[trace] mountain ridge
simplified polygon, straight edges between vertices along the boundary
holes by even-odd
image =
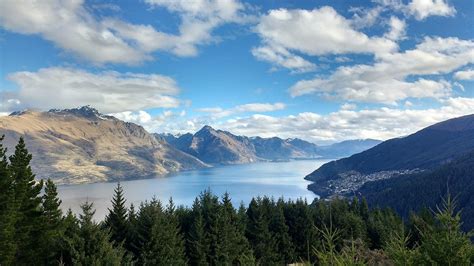
[[[188,133],[177,136],[167,133],[154,133],[155,137],[165,140],[171,145],[180,150],[196,157],[207,163],[214,164],[227,164],[246,163],[260,161],[275,161],[299,159],[334,158],[343,155],[348,155],[348,153],[359,152],[380,143],[380,141],[368,139],[366,140],[351,140],[324,146],[319,146],[313,143],[297,138],[290,138],[284,139],[277,137],[263,138],[258,136],[254,137],[240,136],[235,135],[227,131],[215,129],[208,125],[205,125],[194,134]],[[345,149],[341,143],[346,143],[352,149]],[[358,147],[350,144],[355,143],[359,144]],[[237,155],[242,153],[243,157]]]
[[[460,156],[474,149],[474,115],[467,115],[437,123],[405,137],[387,140],[367,150],[349,157],[327,163],[305,177],[308,180],[315,182],[309,186],[310,189],[324,195],[328,195],[335,192],[348,192],[343,190],[353,190],[359,187],[348,187],[360,181],[349,181],[345,185],[343,180],[357,179],[361,180],[368,179],[384,179],[403,174],[412,174],[419,171],[428,170],[447,163]]]
[[[0,132],[6,136],[4,142],[9,151],[12,152],[19,137],[24,136],[29,151],[33,154],[32,167],[37,174],[39,178],[51,178],[60,184],[101,182],[114,180],[123,180],[156,176],[163,176],[177,171],[208,167],[205,163],[174,148],[166,142],[158,140],[150,134],[141,126],[131,123],[122,121],[114,117],[102,114],[90,107],[85,107],[61,110],[55,109],[46,112],[32,111],[26,111],[14,113],[10,116],[0,117]]]

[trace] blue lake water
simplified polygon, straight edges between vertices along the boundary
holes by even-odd
[[[128,204],[133,203],[136,207],[143,201],[156,197],[166,204],[171,196],[176,205],[183,205],[190,206],[201,191],[210,188],[213,193],[220,196],[227,191],[231,196],[233,204],[237,206],[242,202],[247,205],[252,197],[267,195],[276,198],[282,197],[289,199],[306,198],[309,202],[318,196],[307,190],[308,181],[304,180],[304,176],[312,172],[327,160],[297,160],[287,162],[269,162],[239,165],[223,166],[198,170],[182,172],[166,177],[128,181],[121,182]],[[57,187],[62,201],[62,209],[70,208],[77,214],[80,209],[80,204],[86,201],[93,202],[96,209],[96,219],[102,219],[110,206],[110,202],[116,183],[93,183],[95,184],[67,185]]]

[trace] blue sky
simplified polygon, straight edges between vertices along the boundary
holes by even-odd
[[[245,135],[298,137],[320,143],[359,138],[386,139],[411,133],[433,123],[474,112],[474,0],[427,0],[321,1],[160,0],[114,1],[83,0],[0,1],[0,88],[2,95],[0,110],[3,114],[20,109],[31,108],[43,110],[89,105],[124,120],[142,124],[148,131],[180,133],[196,131],[205,124]]]

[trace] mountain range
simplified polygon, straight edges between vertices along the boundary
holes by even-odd
[[[198,159],[174,148],[166,142],[158,140],[142,127],[136,124],[124,122],[111,116],[101,114],[95,109],[88,107],[83,107],[74,109],[54,110],[43,112],[29,111],[15,112],[8,116],[0,117],[0,133],[5,135],[4,143],[11,154],[20,136],[24,136],[29,152],[33,154],[32,165],[33,171],[41,178],[51,178],[60,184],[101,182],[102,181],[121,180],[165,175],[172,172],[200,168],[209,166]]]
[[[234,164],[281,160],[317,158],[358,151],[373,146],[378,141],[370,140],[354,141],[354,145],[341,149],[338,143],[333,150],[328,146],[318,146],[305,140],[237,136],[225,131],[219,130],[206,126],[194,134],[185,134],[178,137],[168,134],[150,134],[141,126],[120,120],[112,116],[99,113],[96,109],[84,105],[84,107],[63,110],[53,109],[45,112],[33,111],[14,112],[7,116],[0,117],[0,134],[5,136],[4,143],[11,155],[20,136],[24,137],[29,151],[33,154],[32,168],[39,178],[52,178],[57,184],[70,184],[99,182],[163,176],[175,172],[208,167],[219,164]]]
[[[324,197],[336,194],[351,194],[367,182],[386,179],[408,175],[412,175],[430,171],[436,168],[449,163],[474,150],[474,114],[452,119],[432,125],[408,136],[385,141],[372,148],[349,157],[329,162],[310,174],[305,178],[315,183],[310,185],[309,189]]]
[[[377,145],[380,141],[371,139],[361,140],[351,140],[324,146],[319,146],[313,143],[300,139],[294,138],[284,139],[277,137],[273,137],[269,138],[238,136],[226,131],[213,129],[211,126],[205,126],[194,134],[189,133],[176,136],[169,134],[154,134],[158,139],[166,141],[174,147],[182,151],[198,158],[204,162],[210,164],[233,164],[248,163],[260,161],[281,161],[295,159],[334,158],[350,155],[367,149]]]

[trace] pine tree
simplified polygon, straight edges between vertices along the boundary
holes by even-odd
[[[203,217],[199,200],[196,198],[193,204],[192,209],[192,214],[193,220],[187,240],[187,248],[189,260],[190,264],[200,266],[208,265],[207,258],[208,247],[206,242],[205,235],[205,225]]]
[[[435,216],[438,225],[430,228],[426,231],[422,233],[422,243],[420,247],[420,252],[422,253],[423,263],[427,265],[472,265],[474,257],[474,247],[470,239],[473,235],[473,232],[466,233],[461,230],[461,215],[459,211],[456,211],[456,204],[448,194],[447,199],[443,200],[443,206],[437,209]]]
[[[0,141],[0,265],[9,265],[13,264],[16,252],[15,232],[16,210],[14,202],[14,193],[13,180],[9,172],[9,166],[6,155],[7,149],[3,147],[4,136],[0,136]]]
[[[135,259],[138,258],[140,252],[136,248],[134,244],[135,243],[137,242],[138,233],[137,230],[138,222],[137,213],[135,212],[135,208],[132,202],[128,211],[128,221],[127,219],[128,226],[127,235],[125,243],[125,248],[132,254]]]
[[[316,243],[315,239],[315,235],[316,235],[314,222],[311,211],[306,201],[300,199],[295,202],[288,202],[284,208],[284,213],[286,222],[289,227],[289,235],[290,235],[295,248],[295,259],[300,260],[305,260],[307,261],[311,259],[311,255],[314,255],[310,251]]]
[[[71,209],[69,209],[63,219],[62,224],[63,229],[62,234],[59,240],[60,240],[59,263],[56,264],[65,265],[73,265],[73,255],[75,252],[75,247],[80,246],[79,231],[80,231],[79,222],[75,215],[73,213]]]
[[[154,198],[151,200],[153,201],[141,203],[139,209],[135,227],[134,228],[134,235],[131,239],[132,250],[137,252],[134,253],[139,265],[145,264],[143,263],[145,246],[151,241],[152,235],[152,228],[157,221],[163,214],[163,209],[160,201]]]
[[[186,265],[186,260],[184,250],[184,243],[175,214],[175,208],[171,199],[170,202],[165,212],[156,219],[151,230],[151,238],[149,242],[145,244],[142,261],[144,265]]]
[[[112,239],[115,243],[120,244],[124,243],[127,237],[128,232],[129,224],[127,220],[127,209],[125,205],[126,199],[125,201],[123,193],[123,189],[120,184],[119,182],[114,190],[114,196],[112,200],[112,209],[109,209],[109,212],[105,219],[105,224],[110,230]]]
[[[105,231],[101,230],[100,226],[92,220],[95,213],[93,209],[93,204],[86,202],[81,207],[83,212],[79,217],[79,223],[80,227],[79,232],[73,244],[74,244],[72,255],[72,260],[74,265],[120,265],[125,257],[125,253],[121,246],[114,246],[114,243],[110,239],[110,235]]]
[[[416,262],[420,256],[418,247],[411,249],[408,246],[410,235],[411,234],[405,235],[404,229],[400,232],[395,232],[386,243],[384,247],[384,251],[385,251],[396,266],[415,265],[420,264]]]
[[[41,226],[42,217],[41,205],[42,199],[40,195],[43,185],[43,181],[37,182],[29,164],[33,156],[28,153],[23,137],[21,137],[16,147],[14,153],[10,158],[10,172],[14,181],[15,203],[17,210],[17,217],[15,227],[16,231],[15,238],[18,247],[16,257],[18,263],[33,264],[42,256],[41,252],[42,248],[39,242],[42,233]]]
[[[42,205],[43,217],[42,229],[43,231],[43,243],[42,247],[44,248],[43,253],[47,264],[52,264],[56,265],[60,258],[60,254],[61,244],[60,239],[62,236],[64,229],[62,223],[63,221],[62,216],[62,212],[60,208],[61,201],[58,197],[57,189],[55,185],[52,180],[48,179],[46,183],[44,192]]]
[[[204,223],[205,229],[205,240],[207,252],[207,260],[209,264],[213,265],[217,262],[219,245],[218,241],[219,237],[219,222],[220,208],[219,201],[218,197],[212,194],[210,190],[203,191],[199,197]]]
[[[233,208],[229,194],[225,193],[222,199],[222,203],[220,209],[218,219],[218,241],[216,253],[216,265],[231,265],[240,264],[243,258],[247,259],[253,255],[249,247],[249,243],[245,237],[245,233],[239,225],[239,221],[234,208]]]
[[[269,230],[268,226],[269,222],[266,216],[265,217],[260,205],[261,199],[259,198],[258,200],[252,199],[247,210],[248,222],[246,230],[246,235],[253,249],[256,259],[259,264],[266,265],[273,265],[276,260],[275,247],[275,243]]]
[[[288,232],[288,227],[284,216],[283,207],[284,202],[279,201],[277,205],[273,211],[272,218],[269,227],[275,241],[277,258],[277,264],[283,265],[295,261],[294,252],[294,247]]]

